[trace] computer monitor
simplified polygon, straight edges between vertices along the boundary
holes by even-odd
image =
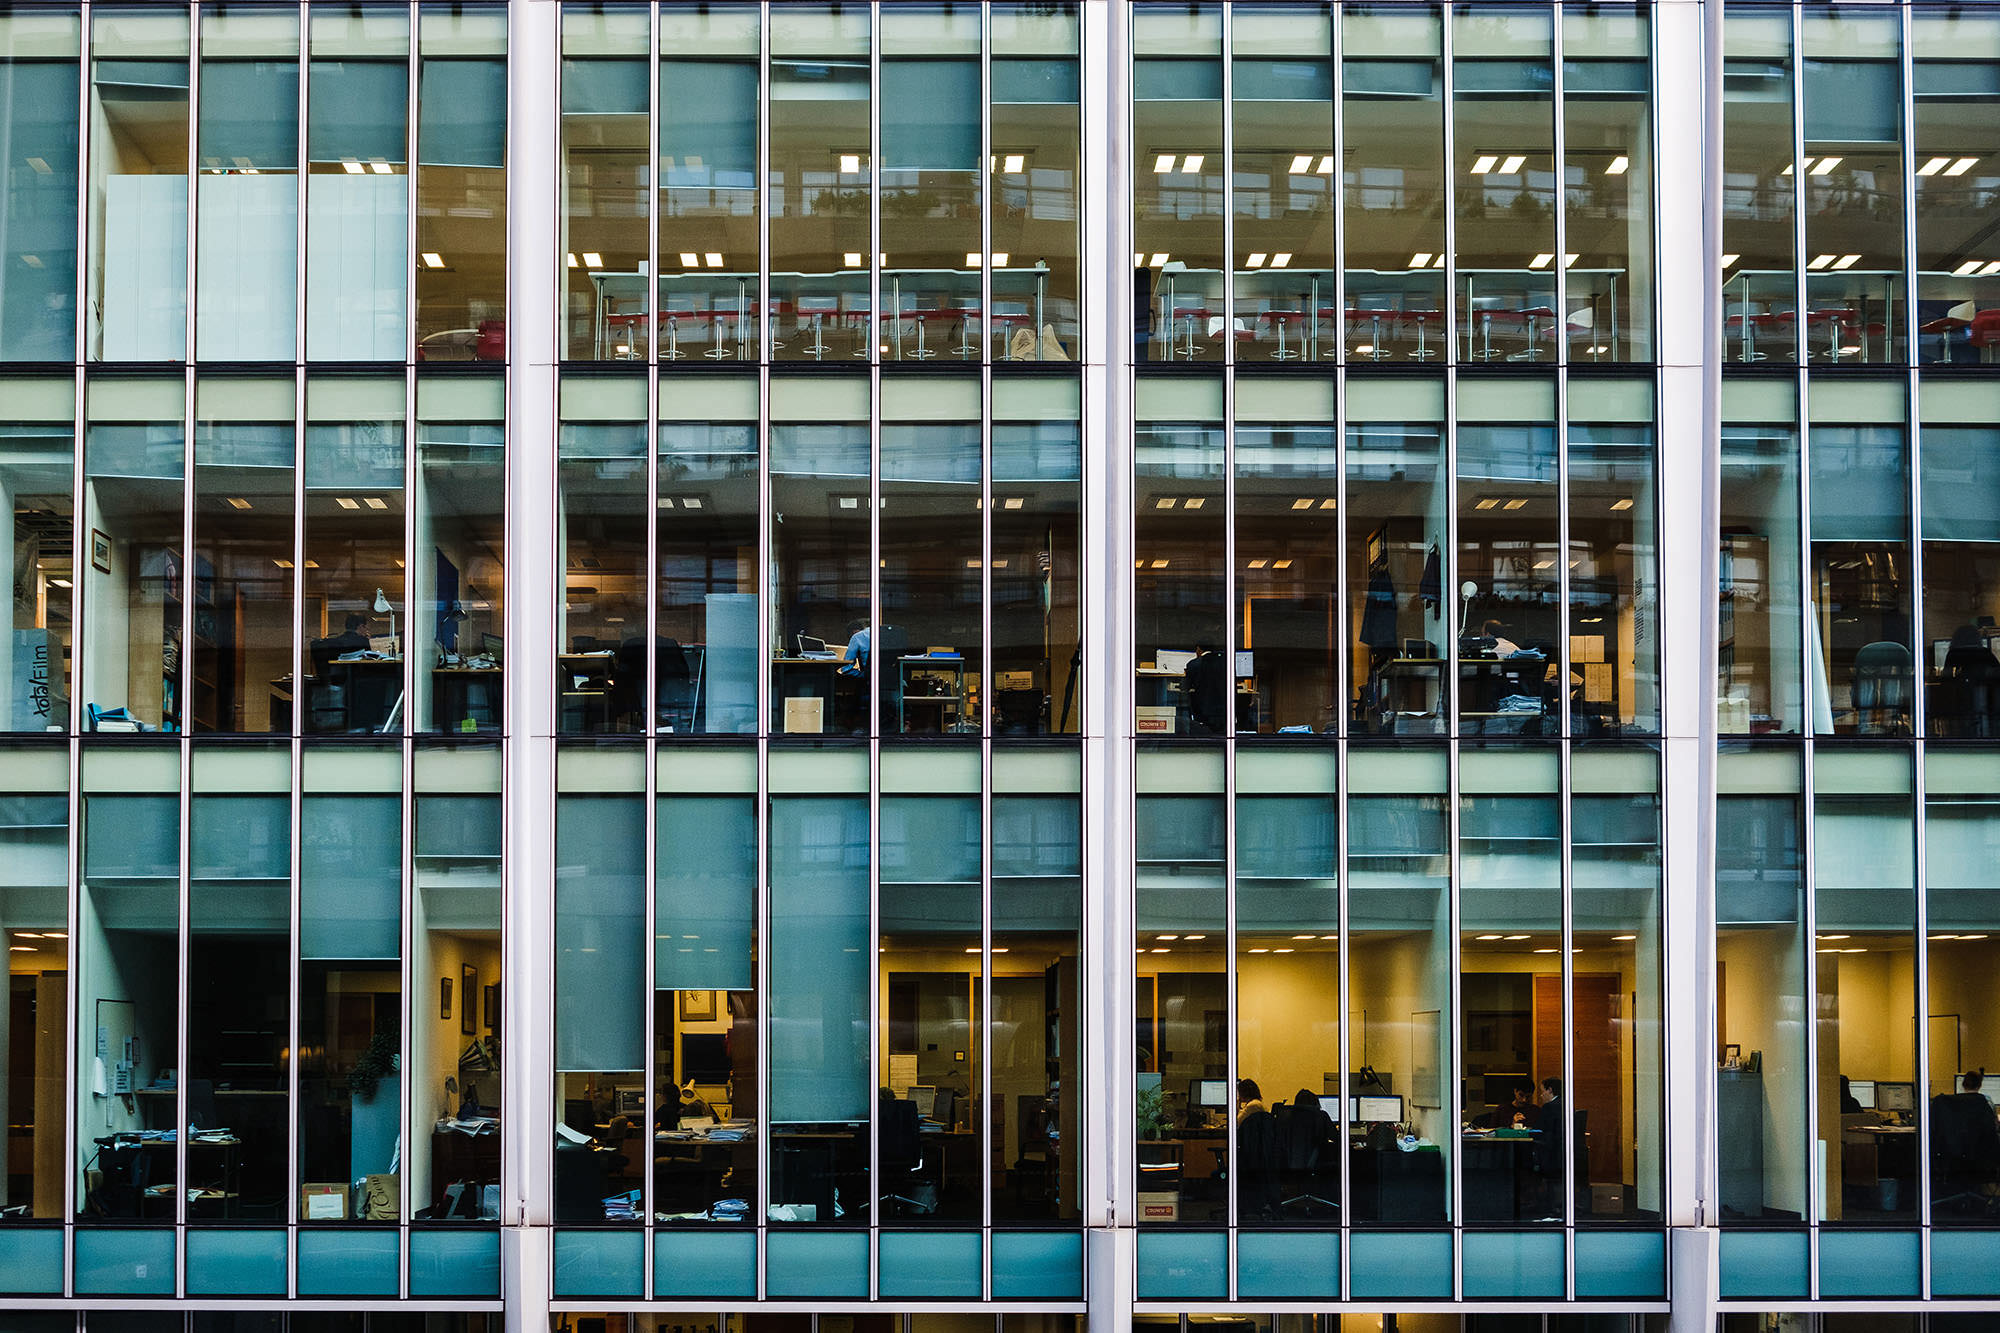
[[[1871,1080],[1849,1080],[1849,1093],[1864,1110],[1876,1110],[1876,1084]]]
[[[1227,1080],[1223,1079],[1203,1079],[1194,1081],[1195,1105],[1207,1108],[1226,1109],[1229,1104]]]
[[[491,633],[481,633],[481,652],[492,659],[496,665],[502,661],[504,645],[504,636]]]
[[[932,1118],[938,1096],[938,1088],[933,1085],[915,1085],[910,1088],[910,1100],[914,1102],[918,1115],[923,1118]]]
[[[1350,1099],[1349,1120],[1359,1123],[1378,1123],[1401,1121],[1403,1101],[1400,1096],[1367,1095]]]
[[[1158,649],[1155,655],[1156,668],[1160,671],[1175,674],[1183,674],[1187,666],[1196,656],[1192,651]]]
[[[644,1088],[639,1086],[619,1086],[614,1089],[614,1112],[621,1115],[640,1116],[644,1115]]]
[[[1878,1082],[1875,1089],[1875,1109],[1884,1111],[1899,1112],[1913,1111],[1916,1106],[1914,1083],[1905,1082]]]
[[[815,637],[801,633],[796,636],[797,649],[802,656],[812,653],[822,653],[831,651],[827,643]]]
[[[937,1089],[932,1111],[924,1118],[946,1128],[952,1127],[955,1122],[955,1091],[949,1087]]]

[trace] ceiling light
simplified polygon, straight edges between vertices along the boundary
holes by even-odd
[[[42,156],[29,156],[24,160],[37,174],[46,175],[53,174],[50,164]]]
[[[1162,267],[1169,261],[1169,254],[1166,252],[1154,252],[1149,259],[1149,266],[1156,268]]]
[[[423,252],[422,257],[425,266],[431,269],[442,269],[446,267],[445,262],[441,255],[435,252]],[[592,268],[601,267],[601,257],[586,253],[585,260]]]
[[[1003,162],[1003,170],[1008,173],[1020,173],[1024,171],[1025,163],[1025,154],[1007,154]]]
[[[1535,948],[1532,952],[1536,954],[1553,954],[1559,951],[1556,948],[1550,947]]]
[[[857,174],[861,171],[860,158],[858,154],[844,154],[839,156],[839,171],[844,174]]]
[[[1840,257],[1833,265],[1834,270],[1845,270],[1851,267],[1860,260],[1861,256],[1857,254],[1847,254]]]
[[[1298,498],[1292,502],[1291,507],[1294,511],[1309,509],[1312,507],[1313,501],[1309,498]]]
[[[974,269],[981,267],[982,261],[982,255],[978,252],[967,252],[965,258],[965,266]]]
[[[1308,155],[1297,155],[1292,158],[1288,174],[1295,175],[1309,174],[1313,159]]]
[[[1272,567],[1275,570],[1289,569],[1294,561],[1288,558],[1274,561]]]
[[[965,567],[969,569],[977,569],[982,567],[982,562],[977,558],[970,558],[965,561]]]
[[[1183,508],[1187,510],[1197,510],[1202,508],[1205,503],[1205,497],[1188,497],[1183,502]]]
[[[1981,261],[1975,259],[1966,261],[1953,270],[1955,276],[1972,276],[1981,266]]]
[[[1168,174],[1173,171],[1176,158],[1174,154],[1157,154],[1153,168],[1156,174]]]
[[[1338,939],[1337,934],[1323,934],[1317,937],[1323,941],[1333,941]]]
[[[54,940],[67,940],[67,931],[44,931],[44,938]],[[1963,938],[1984,938],[1984,936],[1966,936]]]
[[[601,269],[605,266],[600,252],[584,252],[582,256],[586,267],[593,269]]]
[[[1635,941],[1638,936],[1631,934],[1622,934],[1611,937],[1616,942],[1628,942]]]
[[[661,497],[658,502],[658,509],[671,510],[675,508],[675,500],[670,497]]]
[[[1004,954],[1009,952],[1009,948],[1004,946],[994,946],[990,951],[995,954]]]
[[[1492,172],[1498,160],[1497,155],[1488,154],[1478,156],[1474,161],[1471,167],[1471,174],[1484,175]]]
[[[1498,934],[1482,934],[1475,937],[1477,941],[1500,941],[1503,937]]]
[[[1834,262],[1836,256],[1829,254],[1820,254],[1811,259],[1807,266],[1808,270],[1815,271],[1825,269]]]
[[[972,946],[964,949],[965,954],[978,954],[981,949],[977,946]]]
[[[1525,155],[1508,155],[1499,167],[1499,174],[1506,175],[1511,175],[1519,173],[1525,164]]]
[[[1614,157],[1606,169],[1606,175],[1618,175],[1625,174],[1629,168],[1629,158],[1626,154]]]
[[[1572,266],[1577,262],[1579,255],[1572,253],[1565,255],[1564,267],[1568,268]]]
[[[1851,937],[1847,934],[1821,934],[1816,936],[1816,941],[1823,942],[1845,940]]]
[[[1252,559],[1248,563],[1248,568],[1255,570],[1261,570],[1265,568],[1269,562],[1267,558]]]
[[[1271,952],[1267,947],[1253,947],[1247,951],[1252,954],[1263,954]]]
[[[1169,510],[1174,508],[1177,502],[1175,498],[1171,497],[1163,497],[1155,501],[1155,508]]]
[[[699,266],[699,255],[694,252],[680,252],[679,257],[681,265],[686,268],[694,268]]]
[[[376,174],[392,174],[391,165],[385,160],[378,158],[371,160],[370,169]]]
[[[1318,174],[1332,174],[1333,170],[1334,159],[1331,154],[1321,156],[1316,170]]]
[[[1161,933],[1156,935],[1156,942],[1167,941],[1174,941],[1179,939],[1178,934],[1170,933]]]
[[[51,577],[49,580],[50,585],[57,588],[68,589],[72,587],[72,583],[70,579],[55,577]]]
[[[1430,263],[1432,256],[1430,252],[1419,252],[1412,255],[1408,267],[1412,269],[1420,269],[1425,267]]]
[[[843,266],[850,268],[857,268],[862,266],[862,256],[860,252],[843,252]]]
[[[1838,156],[1829,156],[1823,158],[1815,165],[1810,168],[1812,175],[1819,177],[1828,176],[1844,160]]]
[[[1979,276],[1989,276],[2000,272],[2000,260],[1988,262],[1980,271]]]
[[[10,952],[32,952],[36,951],[35,946],[15,944],[10,946]]]
[[[356,158],[342,158],[342,169],[348,174],[363,174],[365,169],[363,165]]]
[[[1526,498],[1515,497],[1505,500],[1503,508],[1509,511],[1517,510],[1525,507],[1528,502]]]
[[[1935,175],[1950,163],[1950,159],[1945,157],[1932,157],[1916,170],[1915,174],[1921,177],[1929,177]]]
[[[1311,940],[1315,938],[1313,934],[1309,932],[1305,933],[1294,934],[1291,938],[1294,940]]]
[[[1293,947],[1278,947],[1271,951],[1276,954],[1289,954],[1295,951]]]
[[[1318,508],[1321,510],[1330,510],[1336,508],[1338,501],[1334,498],[1326,498],[1319,501]]]
[[[1973,941],[1986,939],[1988,936],[1984,933],[1978,933],[1974,934],[1960,934],[1959,939],[1965,941]],[[62,937],[51,933],[48,938],[60,938]]]
[[[379,497],[370,496],[364,498],[364,503],[369,509],[379,511],[388,509],[387,501]]]
[[[1781,170],[1779,174],[1782,176],[1789,176],[1793,174],[1794,165],[1788,161]],[[1813,159],[1806,159],[1806,164],[1809,169]]]
[[[44,263],[38,255],[25,253],[20,256],[24,264],[29,268],[39,270],[44,268]]]
[[[1531,937],[1527,934],[1511,934],[1503,937],[1506,941],[1524,941]]]
[[[1202,933],[1190,933],[1182,937],[1184,941],[1196,941],[1205,940],[1206,935]]]
[[[1369,356],[1373,354],[1374,348],[1372,344],[1357,344],[1353,350],[1354,354],[1358,356]]]
[[[1738,261],[1740,255],[1734,254],[1725,254],[1720,257],[1721,268],[1726,269],[1735,265]]]
[[[1268,255],[1264,252],[1253,252],[1247,257],[1246,266],[1251,269],[1257,269],[1263,267]]]
[[[1164,947],[1155,947],[1149,951],[1155,954],[1163,954],[1171,952],[1170,948]]]
[[[1944,174],[1952,177],[1963,176],[1979,159],[1975,157],[1961,157],[1945,170]]]
[[[1203,154],[1191,154],[1184,156],[1182,164],[1182,172],[1189,174],[1199,172],[1205,159]]]
[[[1018,510],[1022,508],[1024,503],[1024,497],[1005,497],[1001,503],[1001,508],[1008,510]]]
[[[1543,252],[1535,255],[1530,261],[1528,267],[1532,269],[1540,269],[1548,267],[1553,262],[1553,253]]]
[[[1272,256],[1271,265],[1275,268],[1284,268],[1288,266],[1292,258],[1291,252],[1278,252]]]
[[[1633,505],[1634,501],[1630,498],[1623,498],[1614,501],[1610,507],[1614,511],[1620,511],[1629,510]]]
[[[15,937],[23,939],[38,939],[43,937],[37,932],[22,930],[17,930],[12,932]]]
[[[281,569],[292,569],[294,566],[292,561],[284,559],[274,559],[275,566]]]
[[[1489,510],[1497,506],[1499,502],[1498,498],[1490,497],[1478,499],[1475,503],[1475,510]]]
[[[579,264],[577,256],[574,252],[569,252],[566,257],[566,266],[571,269],[577,268]]]
[[[999,268],[1007,266],[1011,257],[1009,252],[994,252],[991,257],[991,261],[994,267]]]
[[[1151,560],[1149,566],[1151,569],[1161,569],[1169,566],[1169,560],[1164,558]]]
[[[232,507],[239,510],[246,510],[252,508],[252,503],[249,499],[242,497],[227,497],[227,503]]]
[[[356,510],[360,508],[359,501],[349,497],[335,497],[335,502],[337,506],[345,510]]]

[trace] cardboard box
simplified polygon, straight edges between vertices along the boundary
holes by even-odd
[[[1173,706],[1141,706],[1136,707],[1135,733],[1139,735],[1174,735],[1177,709]]]
[[[349,1217],[350,1186],[346,1183],[303,1183],[301,1190],[301,1220],[306,1222],[344,1220]]]
[[[817,697],[787,697],[784,701],[784,733],[789,734],[821,734],[824,730],[824,710],[825,700]]]
[[[1141,1191],[1138,1195],[1140,1220],[1144,1222],[1174,1222],[1178,1220],[1178,1192],[1155,1192]]]
[[[1601,634],[1572,634],[1570,640],[1570,657],[1572,666],[1605,662],[1605,636]]]
[[[1032,671],[1009,670],[995,672],[996,688],[1001,690],[1030,689],[1034,688]]]

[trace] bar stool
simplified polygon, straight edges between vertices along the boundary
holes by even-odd
[[[1438,355],[1437,351],[1428,347],[1426,339],[1428,323],[1442,312],[1435,311],[1412,311],[1405,314],[1416,324],[1418,344],[1409,354],[1412,359],[1426,361]]]

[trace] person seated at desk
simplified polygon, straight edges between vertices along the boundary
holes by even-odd
[[[1239,1125],[1249,1116],[1267,1109],[1261,1099],[1261,1092],[1257,1083],[1249,1078],[1240,1079],[1236,1085],[1237,1101],[1237,1118]]]
[[[328,660],[333,660],[346,653],[371,649],[371,640],[365,631],[369,623],[367,617],[357,613],[346,616],[344,632],[316,641],[314,648],[323,652]],[[315,658],[320,655],[316,651]]]
[[[1933,1200],[1948,1212],[1989,1215],[2000,1208],[2000,1121],[1996,1121],[1993,1105],[1982,1091],[1983,1075],[1968,1071],[1963,1077],[1964,1092],[1944,1094],[1932,1098],[1929,1110]]]
[[[1849,1114],[1861,1112],[1865,1109],[1852,1093],[1848,1076],[1840,1075],[1838,1079],[1839,1089],[1839,1113],[1844,1116]]]
[[[1526,1126],[1537,1113],[1534,1085],[1526,1078],[1512,1083],[1510,1102],[1493,1106],[1469,1122],[1473,1128],[1496,1129]]]

